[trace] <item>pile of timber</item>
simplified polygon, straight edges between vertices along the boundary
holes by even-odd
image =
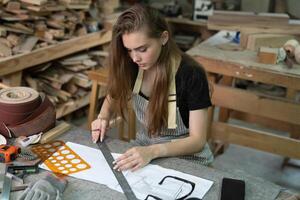
[[[102,66],[105,61],[104,61],[108,54],[107,52],[96,50],[91,50],[86,52],[70,56],[51,62],[46,63],[29,69],[25,71],[24,76],[24,81],[26,85],[40,92],[45,93],[56,107],[67,102],[75,101],[88,95],[92,84],[87,75],[87,70],[94,70]]]
[[[92,0],[32,0],[6,1],[2,0],[0,3],[0,59],[6,57],[22,53],[27,53],[39,48],[58,43],[58,42],[87,34],[90,32],[94,32],[99,30],[99,23],[94,23],[100,21],[89,14],[89,8]]]

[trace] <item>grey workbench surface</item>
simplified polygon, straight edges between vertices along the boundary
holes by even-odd
[[[196,176],[214,181],[213,185],[209,192],[204,196],[203,200],[216,200],[220,199],[221,182],[223,177],[227,177],[246,180],[246,200],[253,200],[284,199],[284,197],[291,196],[286,192],[281,192],[284,190],[279,186],[259,178],[248,175],[245,172],[233,170],[232,172],[226,172],[214,169],[213,167],[207,167],[185,160],[177,158],[166,158],[162,159],[158,159],[152,162],[152,164],[157,164],[163,167],[173,169]],[[119,199],[126,199],[124,195],[107,187],[107,186],[67,176],[68,184],[63,194],[63,199],[70,200],[98,200],[103,199],[107,200],[112,199],[114,200]],[[69,141],[92,147],[97,149],[97,145],[92,143],[89,132],[85,130],[74,127],[71,130],[64,134],[58,139],[66,142]],[[107,140],[108,145],[112,152],[121,153],[132,145],[131,144],[118,140],[108,139]],[[40,173],[26,177],[25,182],[29,182],[36,181],[43,177],[49,172],[44,170],[40,170]],[[12,199],[16,199],[20,192],[13,192],[11,195]]]

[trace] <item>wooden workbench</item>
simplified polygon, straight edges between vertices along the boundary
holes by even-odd
[[[261,64],[256,62],[257,57],[256,52],[252,51],[242,50],[232,43],[221,46],[219,45],[230,42],[235,35],[232,32],[228,34],[224,30],[204,42],[188,51],[187,53],[195,58],[208,72],[212,87],[212,99],[214,106],[221,107],[219,117],[217,121],[212,121],[210,134],[213,141],[222,141],[228,143],[233,143],[289,157],[300,159],[300,126],[300,103],[295,101],[295,95],[300,89],[300,65],[295,65],[292,69],[288,69],[284,64],[271,65]],[[282,98],[254,92],[248,90],[236,88],[232,82],[236,79],[241,79],[280,86],[286,88],[286,97]],[[275,128],[289,132],[290,137],[286,137],[279,135],[275,135],[269,132],[252,129],[239,125],[234,125],[228,121],[233,115],[240,119],[261,124],[270,128]]]

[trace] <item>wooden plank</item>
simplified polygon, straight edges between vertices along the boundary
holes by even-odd
[[[289,23],[289,15],[281,13],[282,14],[276,13],[261,13],[234,11],[219,11],[215,10],[211,16],[208,16],[208,24],[219,24],[234,25],[252,27],[272,27],[275,23],[277,26],[281,25],[285,25]]]
[[[240,126],[219,122],[214,122],[212,126],[212,136],[214,140],[219,140],[248,147],[254,148],[260,150],[293,158],[300,159],[300,140],[290,138],[276,135],[263,131],[255,130],[247,128]]]
[[[72,83],[73,82],[77,85],[84,88],[90,88],[92,85],[92,83],[85,74],[81,73],[75,73],[75,74],[72,79]]]
[[[20,72],[16,72],[2,77],[2,80],[4,84],[10,86],[10,87],[19,86],[21,85],[22,77],[22,71],[18,71]]]
[[[0,58],[3,57],[7,57],[12,55],[12,51],[10,47],[5,44],[1,42],[0,43]]]
[[[18,51],[20,53],[26,53],[31,52],[34,47],[37,43],[39,39],[38,38],[34,36],[29,36],[31,37],[26,38],[24,42],[20,45],[20,47]]]
[[[275,0],[275,4],[274,9],[275,13],[286,13],[287,11],[287,1],[285,0]]]
[[[225,108],[221,107],[220,106],[219,115],[219,121],[223,122],[227,122],[229,118],[230,113],[230,109]],[[232,86],[233,82],[233,78],[229,76],[223,76],[219,83],[223,85],[230,86]]]
[[[232,111],[230,114],[230,118],[244,121],[249,123],[256,124],[257,124],[264,127],[277,130],[288,132],[291,132],[292,128],[291,129],[292,125],[289,123],[272,119],[260,116],[233,110]]]
[[[30,4],[38,5],[42,5],[48,2],[46,1],[48,0],[21,0],[22,2]]]
[[[299,34],[300,30],[299,24],[294,23],[293,20],[289,20],[288,16],[285,14],[280,14],[272,13],[274,14],[266,13],[253,14],[249,13],[241,12],[216,11],[213,15],[208,17],[207,26],[209,30],[225,30],[240,31],[244,32],[245,31],[249,33],[264,33],[295,34]],[[239,12],[241,14],[235,14]]]
[[[89,104],[89,101],[90,95],[87,95],[77,100],[72,101],[68,101],[67,103],[60,105],[56,108],[56,119],[58,119],[79,109]]]
[[[52,140],[62,134],[67,131],[71,128],[71,125],[63,121],[61,122],[59,122],[55,127],[48,131],[43,134],[42,133],[41,141],[40,139],[39,143],[43,144],[48,142]]]
[[[90,104],[88,118],[88,128],[90,128],[90,124],[91,124],[95,117],[95,112],[97,107],[97,103],[98,103],[97,99],[99,96],[100,84],[101,86],[105,86],[107,85],[108,73],[108,68],[99,68],[101,69],[89,71],[88,74],[89,79],[92,80],[92,87],[90,100]],[[119,128],[119,134],[122,135],[123,133],[123,132],[122,128]],[[123,125],[120,126],[124,126],[124,123]]]
[[[260,47],[264,46],[267,47],[276,48],[280,48],[289,40],[294,39],[298,40],[300,38],[293,35],[275,34],[261,34],[258,33],[254,34],[248,34],[246,48],[249,50],[257,51],[259,48]]]
[[[204,27],[206,28],[207,24],[207,20],[198,20],[196,21],[185,18],[168,17],[165,17],[166,21],[170,24],[180,24],[193,26]]]
[[[9,88],[9,86],[0,82],[0,89],[4,89]]]
[[[295,124],[296,125],[300,125],[300,108],[299,104],[295,103],[290,103],[264,97],[258,95],[252,92],[244,90],[213,84],[213,90],[212,101],[214,105],[228,108],[229,109],[236,110],[269,118],[277,120]]]
[[[100,32],[92,33],[84,36],[78,37],[50,46],[32,51],[32,52],[14,56],[0,60],[0,76],[6,75],[14,72],[23,70],[30,67],[62,57],[82,50],[107,43],[111,41],[111,31],[102,31]],[[26,62],[23,61],[26,60]]]
[[[247,48],[249,34],[243,31],[241,31],[240,34],[240,42],[239,43],[242,48],[245,49]]]
[[[259,48],[258,57],[258,61],[259,63],[268,64],[276,64],[277,62],[278,52],[279,52],[278,48],[261,47]]]
[[[238,63],[228,62],[221,60],[199,56],[194,56],[195,60],[202,64],[202,65],[208,72],[230,76],[237,78],[261,82],[269,84],[272,84],[289,88],[300,90],[300,77],[296,75],[290,74],[277,73],[274,71],[273,73],[269,71],[263,69],[259,69],[254,67],[247,67],[243,65]]]
[[[286,95],[287,98],[293,100],[297,99],[296,98],[296,95],[298,91],[290,88],[287,88]]]
[[[299,34],[300,32],[300,26],[295,24],[290,24],[283,26],[277,26],[273,24],[269,27],[260,27],[262,28],[256,27],[250,27],[246,25],[248,24],[231,25],[233,24],[216,24],[208,23],[208,29],[211,30],[221,30],[240,31],[245,31],[249,33],[265,33],[284,34]]]
[[[89,79],[94,80],[95,80],[101,85],[107,85],[108,73],[108,68],[106,67],[102,67],[104,68],[101,68],[95,71],[93,70],[94,71],[89,71],[88,74]]]
[[[96,80],[92,80],[92,88],[90,97],[89,102],[89,106],[88,123],[88,129],[92,128],[90,127],[92,122],[95,118],[95,113],[97,108],[99,93],[100,86],[98,84]]]

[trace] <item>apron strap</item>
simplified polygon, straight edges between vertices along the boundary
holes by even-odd
[[[174,129],[177,127],[176,120],[176,81],[175,79],[177,70],[179,66],[181,61],[181,57],[179,56],[175,57],[173,57],[171,61],[172,66],[171,77],[171,82],[169,88],[168,107],[168,128],[170,129]]]
[[[171,61],[172,68],[171,69],[171,82],[169,87],[168,106],[168,128],[170,129],[174,129],[177,127],[176,120],[176,81],[175,79],[176,73],[181,61],[181,56],[176,56],[178,57],[173,57]],[[134,94],[138,94],[141,88],[143,77],[144,70],[140,69],[139,69],[135,84],[133,90],[133,92]]]
[[[142,83],[144,70],[140,69],[139,69],[135,84],[133,89],[133,93],[136,94],[138,94],[140,90]]]

